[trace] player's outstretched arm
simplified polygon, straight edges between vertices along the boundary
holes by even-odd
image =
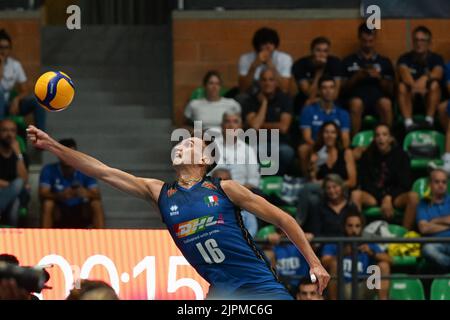
[[[319,290],[321,294],[326,287],[330,278],[329,274],[325,270],[310,245],[303,231],[294,218],[280,209],[270,203],[263,198],[255,194],[235,181],[229,180],[221,181],[222,188],[233,203],[242,208],[256,215],[263,220],[279,227],[284,231],[289,238],[300,250],[310,266],[310,275],[314,274],[319,282]]]
[[[150,200],[156,202],[163,184],[161,180],[139,178],[118,169],[112,168],[92,157],[85,154],[62,145],[49,136],[49,135],[33,126],[27,127],[27,134],[29,139],[35,147],[41,149],[49,151],[69,165],[89,176],[99,179],[122,191],[143,199]]]

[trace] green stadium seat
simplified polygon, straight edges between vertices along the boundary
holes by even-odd
[[[414,183],[412,189],[412,191],[416,192],[419,196],[421,198],[422,198],[428,194],[430,192],[429,187],[429,183],[428,178],[424,177],[420,178],[418,178]]]
[[[365,128],[374,128],[375,126],[378,122],[377,118],[371,115],[366,115],[363,119],[362,123],[362,127]]]
[[[25,130],[27,126],[25,119],[23,116],[13,115],[15,116],[8,116],[7,118],[11,120],[16,123],[17,127],[19,131],[21,130]]]
[[[259,230],[258,231],[256,235],[256,239],[262,240],[266,240],[269,235],[277,232],[275,226],[271,225],[269,225],[264,227]]]
[[[205,98],[205,91],[204,87],[197,87],[192,93],[190,97],[190,100],[199,99]],[[227,89],[222,87],[220,90],[220,94],[222,97],[226,94],[228,90]]]
[[[425,169],[430,162],[434,162],[436,166],[441,166],[443,163],[441,157],[444,152],[445,144],[445,137],[442,133],[432,130],[416,130],[418,131],[413,131],[407,134],[404,140],[403,145],[403,149],[407,152],[414,141],[426,144],[431,142],[436,144],[439,148],[439,156],[435,158],[411,158],[411,168],[415,170],[420,169]]]
[[[365,147],[369,146],[372,141],[374,136],[374,132],[371,130],[365,130],[367,131],[362,131],[358,133],[353,137],[352,142],[352,147]]]
[[[434,279],[431,286],[431,292],[430,299],[433,300],[450,300],[450,278],[445,278],[447,279]]]
[[[389,224],[388,229],[389,231],[397,237],[403,237],[408,231],[406,228],[400,225],[393,224]]]
[[[375,206],[371,207],[370,207],[363,209],[362,214],[363,212],[363,215],[370,219],[375,219],[382,218],[382,216],[381,207]],[[402,212],[396,209],[395,208],[394,216],[401,216],[402,214]]]
[[[422,283],[419,279],[413,278],[407,279],[392,279],[390,283],[389,297],[393,300],[425,300],[424,289]]]
[[[260,181],[260,188],[264,194],[269,195],[274,195],[281,196],[281,194],[283,183],[283,178],[279,176],[265,176],[267,177],[262,177]]]

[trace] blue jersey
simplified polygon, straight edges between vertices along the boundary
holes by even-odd
[[[219,180],[207,177],[189,189],[183,188],[175,182],[170,184],[165,183],[161,191],[158,202],[163,221],[166,225],[176,245],[190,264],[210,285],[208,298],[260,299],[292,299],[284,286],[278,279],[265,256],[256,246],[248,232],[244,227],[240,211],[230,200],[222,189]]]
[[[306,260],[296,246],[291,243],[287,244],[282,244],[274,246],[273,251],[275,255],[276,265],[277,270],[278,274],[282,277],[293,277],[289,279],[289,284],[293,287],[297,287],[302,277],[309,275],[309,266]]]

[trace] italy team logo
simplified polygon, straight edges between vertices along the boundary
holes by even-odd
[[[204,197],[204,201],[207,206],[209,207],[218,206],[219,204],[218,200],[218,196],[214,195],[210,195],[212,196],[208,196]]]

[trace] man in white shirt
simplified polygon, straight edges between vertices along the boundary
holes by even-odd
[[[241,94],[246,93],[255,94],[258,88],[257,84],[262,70],[266,68],[271,68],[277,71],[277,76],[280,89],[285,92],[288,92],[291,75],[291,69],[293,62],[292,57],[288,54],[277,50],[280,41],[277,32],[272,29],[264,27],[256,31],[253,37],[252,43],[254,48],[253,52],[246,53],[241,56],[239,62],[239,87]]]
[[[12,45],[12,40],[8,33],[3,28],[0,32],[0,120],[4,118],[8,115],[24,115],[33,112],[36,126],[42,129],[45,129],[45,117],[46,119],[45,109],[41,108],[34,97],[30,96],[29,87],[27,84],[27,78],[23,68],[20,62],[10,56]],[[17,88],[17,95],[12,97],[11,93]]]

